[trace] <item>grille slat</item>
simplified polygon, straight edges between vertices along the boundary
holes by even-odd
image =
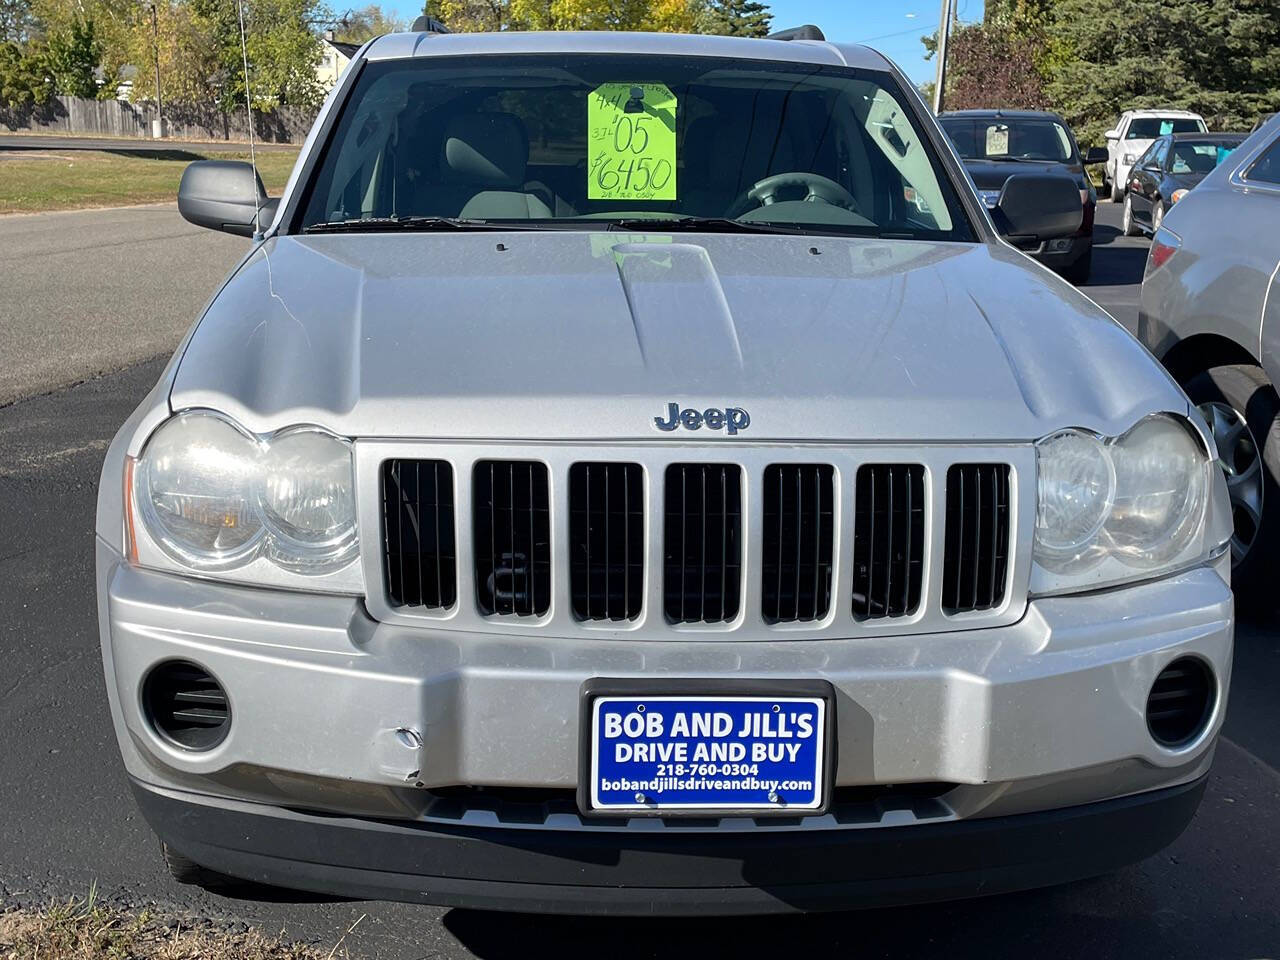
[[[874,464],[860,466],[855,479],[854,506],[854,549],[852,595],[853,615],[860,619],[910,616],[919,607],[923,580],[924,530],[924,467],[918,464]]]
[[[829,465],[809,464],[772,464],[765,469],[763,488],[764,518],[762,553],[762,616],[768,623],[817,621],[825,618],[830,610],[832,565],[834,546],[834,468]]]
[[[665,472],[664,541],[664,611],[672,623],[731,621],[738,616],[741,588],[741,472],[739,466],[726,464],[671,464]],[[717,538],[721,547],[718,562],[712,552]]]
[[[475,550],[474,569],[477,603],[483,615],[544,616],[550,608],[551,557],[549,489],[546,464],[529,461],[477,461],[473,471],[473,521]]]
[[[575,463],[570,469],[569,499],[570,507],[570,589],[574,617],[580,621],[597,620],[632,620],[639,616],[642,607],[644,560],[644,524],[642,467],[633,463]]]
[[[994,609],[1004,602],[1008,570],[1010,523],[1009,467],[1004,464],[954,464],[947,471],[946,531],[942,601],[944,612],[951,614]]]
[[[385,460],[382,469],[382,502],[384,533],[384,575],[387,590],[392,606],[447,610],[455,604],[457,595],[456,552],[452,467],[444,460]]]

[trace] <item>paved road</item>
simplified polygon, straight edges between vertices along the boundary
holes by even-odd
[[[0,904],[47,902],[48,897],[84,894],[95,881],[101,897],[127,904],[193,912],[331,945],[359,921],[344,943],[358,956],[405,960],[427,957],[526,958],[539,955],[635,957],[805,956],[1019,958],[1241,958],[1275,956],[1280,948],[1280,737],[1280,633],[1274,625],[1241,627],[1227,731],[1204,805],[1188,832],[1165,853],[1114,875],[1061,888],[971,902],[820,917],[622,921],[545,919],[376,903],[227,900],[170,884],[156,856],[155,845],[128,797],[107,716],[97,647],[90,548],[97,474],[106,440],[159,374],[159,360],[0,410],[0,644],[0,753],[6,774],[0,778]],[[1132,309],[1144,243],[1126,240],[1098,247],[1098,280],[1089,292],[1114,309]],[[136,277],[137,264],[121,263]]]
[[[45,392],[170,351],[249,244],[247,240],[190,226],[177,215],[174,204],[101,210],[0,217],[0,359],[0,405],[35,392]]]
[[[247,143],[234,143],[223,141],[154,140],[138,138],[118,138],[37,134],[0,134],[0,150],[80,150],[164,153],[179,151],[207,152],[212,151],[243,151],[248,149]],[[260,143],[255,144],[255,149],[289,151],[299,149],[297,144]]]

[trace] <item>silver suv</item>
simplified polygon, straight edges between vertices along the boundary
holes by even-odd
[[[1233,629],[1227,493],[1204,422],[1156,361],[1096,305],[1003,241],[914,87],[877,52],[822,42],[612,34],[388,35],[363,48],[325,105],[282,198],[268,201],[249,166],[192,164],[180,189],[184,217],[256,239],[106,454],[96,538],[101,641],[112,716],[132,788],[178,879],[211,883],[230,877],[342,895],[525,910],[696,914],[835,907],[997,892],[1095,874],[1154,853],[1183,831],[1201,798],[1227,700]],[[1081,210],[1073,182],[1029,174],[1008,179],[998,204],[1017,234],[1057,231]]]

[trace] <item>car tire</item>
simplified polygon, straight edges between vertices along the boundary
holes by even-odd
[[[1064,278],[1074,285],[1084,285],[1088,280],[1091,272],[1092,256],[1092,247],[1086,253],[1063,271]]]
[[[198,864],[176,850],[166,843],[161,842],[161,855],[171,876],[177,883],[196,886],[215,893],[225,893],[247,886],[246,882],[209,869]]]
[[[1139,236],[1142,232],[1141,228],[1134,219],[1132,208],[1131,195],[1126,192],[1123,202],[1123,208],[1121,229],[1124,236],[1129,237]]]
[[[1152,208],[1152,233],[1160,229],[1162,224],[1165,212],[1163,202],[1158,199]]]
[[[1279,601],[1274,586],[1274,571],[1280,560],[1280,397],[1260,367],[1250,365],[1222,365],[1189,378],[1183,389],[1200,409],[1213,434],[1221,466],[1227,476],[1234,528],[1232,542],[1232,574],[1238,605],[1256,611],[1273,609]]]

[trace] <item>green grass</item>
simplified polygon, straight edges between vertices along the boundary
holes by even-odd
[[[171,151],[158,154],[127,150],[93,151],[47,149],[29,150],[0,150],[0,214],[115,206],[175,200],[182,173],[189,162],[199,159],[249,159],[248,150],[192,150],[175,143]],[[279,195],[296,159],[296,151],[271,151],[257,154],[258,169],[269,194]]]

